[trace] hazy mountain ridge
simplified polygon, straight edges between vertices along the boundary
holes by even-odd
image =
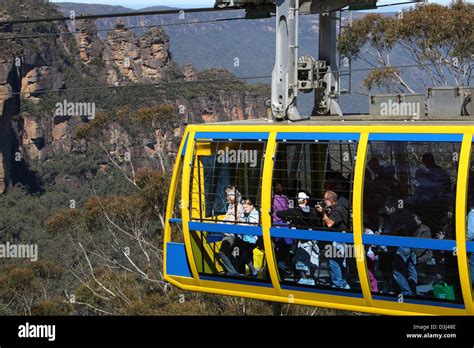
[[[183,22],[187,23],[192,22],[244,17],[244,10],[204,13],[186,13],[184,18],[180,18],[178,14],[131,17],[121,18],[127,27],[162,25],[170,38],[171,46],[170,50],[174,60],[180,65],[191,63],[199,70],[203,70],[218,67],[232,71],[236,76],[244,78],[252,77],[271,76],[275,59],[275,17],[271,18],[251,20],[237,20],[198,24],[170,25]],[[300,17],[300,56],[311,55],[316,58],[318,45],[318,29],[319,19],[318,15],[305,15]],[[357,113],[368,112],[369,99],[361,94],[345,95],[341,98],[341,104],[345,113]],[[68,3],[67,6],[57,4],[58,8],[66,15],[72,8],[78,13],[98,14],[103,12],[102,5],[95,5],[84,7],[80,4]],[[312,111],[313,95],[301,94],[299,105],[302,112],[307,114]],[[367,92],[361,88],[362,81],[368,72],[353,72],[353,90],[359,93]],[[96,23],[99,30],[113,28],[118,18],[98,19]],[[352,12],[352,19],[362,18],[366,12]],[[367,68],[366,64],[359,62],[354,62],[353,68]],[[270,83],[270,78],[250,80],[254,82]],[[348,88],[348,79],[344,77],[341,83],[344,90]],[[149,11],[162,9],[160,7],[148,7],[138,11]],[[395,54],[394,62],[400,61],[403,65],[404,58]],[[123,11],[123,7],[111,9],[111,13],[117,13]],[[343,16],[345,25],[348,20],[348,12]],[[139,33],[144,29],[137,28],[132,30]],[[107,32],[99,32],[100,37],[105,36]],[[125,9],[131,13],[137,10]],[[394,13],[385,13],[386,16]]]

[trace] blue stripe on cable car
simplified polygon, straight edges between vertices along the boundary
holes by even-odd
[[[189,135],[189,133],[187,133],[185,141],[183,147],[181,155],[183,158],[185,155],[186,149],[188,141]]]
[[[217,277],[200,275],[200,279],[203,280],[219,282],[225,282],[239,284],[251,286],[255,286],[271,288],[274,286],[270,283],[266,283],[257,281],[249,281],[242,279],[231,278]]]
[[[351,233],[334,232],[328,231],[306,230],[299,229],[283,228],[271,228],[270,231],[271,237],[289,238],[296,239],[313,240],[337,242],[342,242],[353,243],[353,234]]]
[[[370,133],[369,136],[369,141],[416,141],[439,142],[461,142],[463,138],[463,134],[431,134],[409,133]]]
[[[468,252],[474,252],[474,242],[469,242],[469,240],[466,244],[467,253]]]
[[[262,236],[262,230],[261,226],[253,226],[232,224],[218,223],[209,223],[193,222],[189,222],[188,227],[189,225],[189,230],[207,232],[223,233],[240,234],[253,235],[258,236]]]
[[[362,293],[358,293],[341,291],[337,291],[337,289],[328,289],[314,288],[299,286],[293,286],[281,284],[281,289],[288,290],[298,291],[311,292],[325,294],[329,295],[342,296],[348,297],[363,298],[363,294]]]
[[[455,303],[441,302],[415,299],[404,297],[403,300],[404,303],[409,303],[414,304],[425,305],[443,307],[465,309],[465,308],[464,304]],[[374,300],[388,301],[393,302],[398,302],[399,298],[397,297],[393,297],[377,295],[371,295]]]
[[[171,218],[167,221],[170,223],[182,223],[182,219],[180,218]]]
[[[230,140],[228,139],[237,140],[268,140],[269,132],[195,132],[195,139],[202,139],[225,140]]]
[[[363,234],[362,238],[365,245],[375,245],[390,246],[401,247],[420,248],[424,249],[445,250],[452,251],[456,246],[456,240],[444,240],[424,238],[404,237],[397,236],[379,235],[373,235]]]
[[[166,271],[167,275],[188,277],[192,278],[192,276],[187,259],[185,248],[185,244],[180,243],[167,242],[167,250]]]
[[[297,141],[312,140],[310,141],[319,140],[323,141],[332,140],[339,140],[346,141],[350,140],[357,141],[361,138],[359,133],[326,133],[322,132],[318,133],[309,133],[287,132],[277,133],[276,141],[280,141],[285,140],[293,141]]]

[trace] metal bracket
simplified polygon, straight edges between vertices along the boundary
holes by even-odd
[[[286,119],[293,120],[300,120],[301,118],[297,108],[297,94],[298,90],[297,71],[298,47],[298,22],[299,0],[276,0],[277,7],[276,48],[276,60],[272,75],[272,86],[271,107],[273,116],[278,120],[282,120]]]

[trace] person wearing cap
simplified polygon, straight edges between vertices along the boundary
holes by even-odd
[[[299,273],[299,278],[298,283],[305,285],[315,285],[315,281],[310,277],[319,266],[319,247],[317,241],[312,241],[304,240],[298,242],[295,258],[295,268]],[[298,207],[277,212],[277,216],[285,221],[289,222],[292,226],[303,229],[315,228],[321,225],[321,219],[317,212],[309,206],[308,202],[310,198],[303,190],[298,193]]]
[[[321,219],[319,215],[308,205],[308,200],[311,198],[303,191],[298,192],[298,207],[285,210],[277,212],[276,215],[281,219],[290,223],[294,227],[306,229],[321,226]]]

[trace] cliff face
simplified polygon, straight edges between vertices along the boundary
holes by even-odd
[[[12,85],[14,85],[14,81],[12,81],[12,61],[4,57],[0,57],[0,109],[2,113],[0,117],[0,193],[4,192],[10,180],[10,169],[11,147],[12,147],[11,140],[10,124],[12,116],[17,110],[16,103],[13,96],[13,90]]]
[[[81,154],[86,152],[89,146],[88,141],[77,137],[76,130],[82,125],[88,124],[95,116],[88,118],[81,114],[58,113],[58,104],[67,108],[72,104],[94,104],[94,113],[111,112],[112,106],[117,110],[133,102],[132,114],[137,108],[166,103],[176,110],[171,128],[162,130],[159,126],[148,137],[138,138],[117,124],[111,125],[103,140],[111,156],[122,156],[128,148],[140,154],[139,162],[144,165],[156,159],[155,165],[163,166],[163,158],[172,155],[181,134],[180,124],[187,123],[213,122],[223,120],[238,120],[260,117],[265,114],[264,101],[268,91],[251,87],[237,80],[219,84],[199,83],[209,79],[209,74],[197,72],[190,64],[181,68],[171,59],[169,38],[162,28],[153,28],[139,37],[119,23],[102,41],[98,36],[94,21],[76,21],[74,35],[51,36],[46,39],[29,38],[4,41],[0,56],[0,194],[17,181],[11,174],[14,166],[21,162],[28,167],[30,163],[44,162],[64,154]],[[212,79],[233,77],[228,72],[217,70],[212,72]],[[62,23],[49,30],[64,33],[69,29]],[[0,36],[19,35],[8,30],[12,28],[4,28]],[[108,166],[103,163],[97,163],[98,171],[104,171]],[[153,85],[162,82],[171,82],[170,88]],[[150,84],[142,89],[129,87],[134,84]],[[125,88],[113,89],[97,89],[96,85]],[[193,86],[190,90],[178,87],[189,82]],[[68,92],[57,93],[62,89],[73,90]]]

